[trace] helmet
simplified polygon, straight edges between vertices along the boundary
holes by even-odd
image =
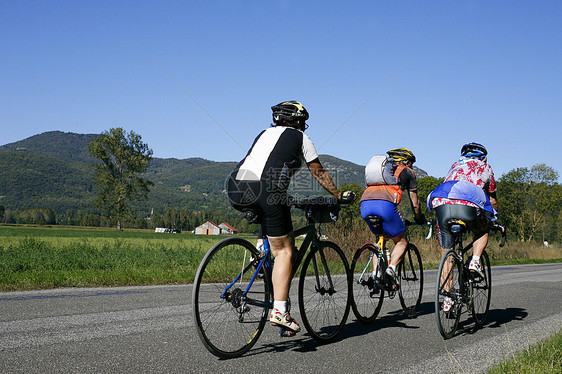
[[[387,153],[394,161],[399,162],[408,161],[412,163],[412,164],[416,162],[416,158],[413,153],[413,152],[407,149],[403,148],[398,148],[390,150]]]
[[[473,143],[468,143],[463,145],[461,149],[461,156],[472,158],[477,158],[482,160],[486,160],[485,159],[487,155],[487,152],[486,148],[482,145],[478,143],[472,142]]]
[[[307,111],[301,103],[297,101],[286,101],[271,107],[272,110],[273,122],[276,123],[283,121],[292,122],[299,120],[305,121],[310,117]]]

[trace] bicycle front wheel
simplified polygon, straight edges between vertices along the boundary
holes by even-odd
[[[441,260],[437,276],[435,296],[435,310],[438,328],[442,336],[446,339],[451,338],[457,329],[462,309],[462,294],[461,290],[462,282],[462,264],[454,250],[452,249],[445,253]],[[449,298],[453,304],[448,311],[444,310],[444,305],[445,298]]]
[[[422,298],[423,288],[423,268],[420,254],[416,246],[412,243],[408,243],[402,260],[398,266],[398,272],[400,285],[399,290],[399,298],[404,311],[409,316],[415,315],[418,309]]]
[[[351,268],[352,305],[353,313],[360,322],[365,323],[370,323],[374,321],[379,313],[383,303],[384,295],[384,290],[381,286],[383,274],[380,261],[378,261],[380,250],[372,244],[368,243],[360,247],[356,252],[352,261]]]
[[[491,297],[491,287],[492,283],[491,272],[491,268],[488,255],[485,250],[480,257],[480,262],[484,272],[484,277],[475,276],[472,281],[472,313],[477,326],[483,326],[486,320],[488,315]]]
[[[302,320],[305,327],[312,337],[319,341],[327,341],[333,339],[342,329],[348,316],[350,308],[350,295],[349,268],[347,260],[342,250],[333,242],[321,241],[319,246],[313,245],[303,264],[299,281],[299,307]]]
[[[255,279],[249,291],[244,295],[252,278],[256,271],[258,253],[255,247],[248,241],[240,238],[227,238],[214,245],[206,254],[199,267],[194,280],[192,303],[196,330],[206,348],[213,354],[221,358],[230,358],[237,357],[248,351],[255,343],[263,331],[267,319],[272,296],[271,283],[269,272],[265,269]]]

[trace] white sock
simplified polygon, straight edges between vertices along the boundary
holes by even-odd
[[[395,265],[390,264],[388,267],[391,268],[395,273],[396,269]]]
[[[285,301],[281,301],[275,300],[274,299],[273,308],[277,310],[281,313],[283,314],[286,313],[286,305],[287,303],[285,299]]]
[[[473,255],[472,257],[472,261],[473,260],[479,263],[480,261],[480,256]]]

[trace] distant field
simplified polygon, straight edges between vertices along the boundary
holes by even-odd
[[[0,225],[0,291],[6,291],[71,287],[110,286],[191,283],[201,260],[210,247],[225,236],[202,236],[189,233],[175,234],[156,233],[146,230],[125,230],[67,227],[33,227]],[[539,262],[562,262],[562,250],[523,243],[509,243],[505,248],[499,248],[494,240],[488,248],[492,261],[492,265]],[[440,250],[435,240],[414,239],[422,255],[425,269],[435,268],[439,262]],[[347,239],[341,243],[350,261],[356,244]],[[255,237],[247,236],[254,242]]]
[[[175,234],[156,233],[149,231],[120,231],[108,229],[99,229],[40,227],[0,226],[0,290],[5,291],[65,287],[136,285],[178,283],[188,283],[192,282],[199,263],[207,250],[225,236],[202,236],[189,233]]]

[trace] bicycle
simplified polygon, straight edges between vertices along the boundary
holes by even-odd
[[[374,321],[380,311],[386,293],[389,299],[393,299],[397,292],[404,312],[408,316],[413,316],[417,311],[421,301],[423,289],[423,267],[420,254],[416,246],[409,241],[402,259],[397,268],[397,276],[398,284],[394,285],[385,276],[385,272],[390,262],[390,252],[386,244],[389,238],[379,235],[376,243],[365,243],[355,253],[351,264],[352,308],[356,317],[360,322],[368,324]],[[382,233],[382,217],[374,215],[366,217],[378,231]],[[426,239],[430,239],[432,232],[432,224],[428,221],[429,232]],[[411,226],[412,222],[406,221],[406,227]]]
[[[273,263],[269,243],[265,235],[262,253],[246,239],[233,237],[221,240],[210,249],[202,260],[195,277],[192,302],[196,330],[205,347],[213,354],[221,358],[232,358],[240,356],[252,348],[260,336],[269,318],[269,311],[273,305],[273,288],[271,278]],[[296,237],[305,236],[299,249],[294,248],[292,279],[304,257],[298,285],[298,303],[303,324],[311,336],[318,341],[326,342],[336,337],[346,322],[350,308],[349,266],[343,251],[334,243],[322,239],[317,224],[336,221],[339,206],[333,199],[321,197],[307,199],[291,200],[290,205],[304,211],[307,222],[305,226],[294,231]],[[250,222],[256,222],[256,212],[248,211],[245,215]],[[280,336],[289,336],[288,330],[280,329]],[[310,246],[310,251],[305,255]]]
[[[485,249],[480,257],[480,262],[484,272],[484,278],[468,270],[471,256],[465,261],[464,256],[473,246],[474,240],[463,248],[462,235],[468,230],[467,223],[461,220],[449,219],[447,224],[453,236],[453,247],[442,256],[437,275],[435,304],[436,318],[439,331],[443,338],[448,339],[454,335],[457,330],[464,303],[466,307],[466,312],[470,311],[477,327],[483,326],[487,318],[490,304],[492,281],[489,257]],[[499,247],[505,246],[506,236],[506,228],[496,223],[490,226],[491,231],[500,231],[503,236]],[[450,297],[453,301],[453,305],[449,311],[445,312],[442,307],[443,302],[445,297]]]

